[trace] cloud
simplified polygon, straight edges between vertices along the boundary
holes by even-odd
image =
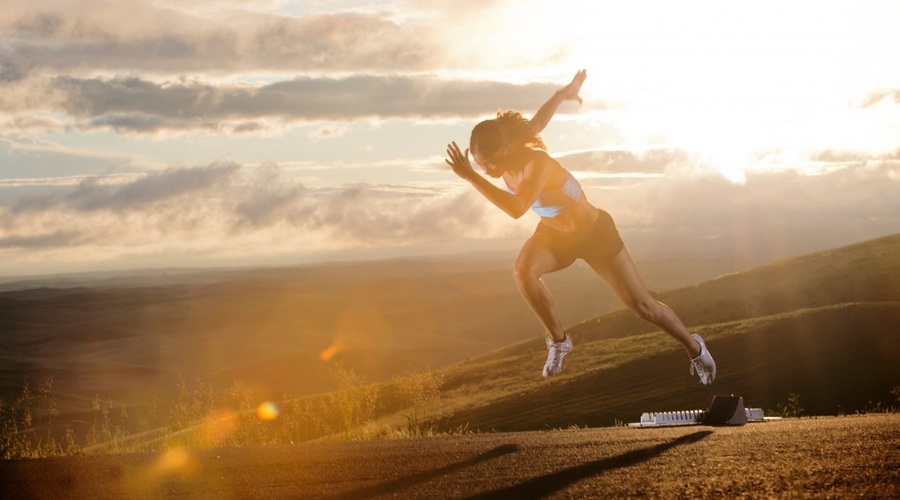
[[[877,160],[824,170],[818,175],[806,175],[794,170],[748,174],[745,184],[735,184],[719,176],[673,175],[669,172],[665,178],[650,179],[620,191],[588,192],[598,204],[610,211],[639,254],[671,257],[679,254],[716,256],[745,254],[754,257],[782,258],[794,254],[832,247],[900,231],[900,198],[894,195],[900,188],[900,160]]]
[[[310,138],[317,141],[331,139],[345,135],[350,130],[348,126],[344,124],[332,124],[328,125],[324,125],[308,133]]]
[[[40,193],[0,198],[0,255],[9,266],[24,262],[51,263],[62,258],[120,260],[130,255],[164,255],[167,262],[202,256],[205,262],[241,257],[246,264],[261,263],[276,253],[299,257],[308,252],[407,247],[411,245],[463,245],[480,241],[525,240],[537,219],[531,214],[516,222],[494,208],[464,182],[417,187],[407,185],[358,183],[313,189],[283,175],[283,169],[274,163],[255,168],[234,163],[216,163],[205,166],[171,169],[106,186],[96,181],[73,186],[48,187]],[[749,173],[746,184],[734,185],[719,176],[688,174],[678,169],[666,169],[663,175],[628,184],[626,189],[608,191],[585,185],[590,200],[613,214],[631,250],[640,257],[754,254],[777,258],[900,231],[900,160],[880,157],[810,176],[795,172]],[[632,164],[613,162],[616,169],[629,170]]]
[[[79,211],[94,211],[98,210],[125,211],[143,208],[149,205],[200,192],[224,183],[240,168],[231,162],[203,167],[172,169],[147,175],[132,182],[119,185],[104,184],[99,177],[89,177],[72,190],[59,190],[41,194],[23,196],[10,206],[12,214],[18,214],[58,207]]]
[[[397,23],[384,16],[347,12],[312,14],[293,17],[246,11],[225,11],[224,15],[196,15],[186,11],[160,7],[148,2],[72,1],[49,3],[45,2],[0,13],[0,29],[7,34],[0,46],[0,81],[20,78],[37,71],[58,73],[139,71],[156,74],[270,72],[372,71],[376,72],[433,70],[438,66],[441,51],[433,41],[426,26],[413,23]]]
[[[108,180],[112,174],[129,175],[162,169],[161,164],[134,154],[120,153],[80,149],[32,138],[0,136],[0,179],[19,179],[23,182],[44,178],[53,183],[52,178],[66,177],[66,183],[70,183],[73,178],[83,178],[95,175],[102,175]]]
[[[0,239],[7,250],[74,248],[97,245],[110,249],[119,246],[153,246],[180,241],[216,241],[225,247],[241,242],[270,238],[304,248],[312,247],[311,240],[335,248],[383,245],[400,246],[415,243],[456,240],[460,238],[489,236],[493,230],[485,201],[473,193],[436,188],[412,188],[408,186],[357,184],[313,190],[283,176],[280,167],[273,165],[252,168],[233,163],[217,163],[202,167],[174,168],[111,185],[103,183],[101,177],[94,177],[75,186],[47,187],[39,193],[27,193],[0,199]]]
[[[818,162],[844,164],[848,163],[852,164],[863,165],[869,162],[881,162],[885,161],[892,162],[900,161],[900,148],[892,152],[879,155],[874,155],[853,151],[825,150],[817,152],[811,155],[811,159]]]
[[[483,199],[467,190],[461,193],[445,193],[437,190],[412,192],[405,186],[375,185],[361,184],[354,186],[348,186],[327,196],[322,196],[291,218],[293,223],[312,229],[325,230],[339,238],[365,245],[453,241],[460,238],[489,236],[492,228],[490,223],[491,215],[497,215],[487,210],[487,205]]]
[[[683,150],[654,148],[643,150],[622,150],[608,149],[562,154],[556,158],[567,168],[571,170],[615,174],[663,174],[668,166],[687,163],[690,158],[689,154]]]
[[[68,76],[53,77],[50,93],[59,96],[57,109],[71,117],[70,125],[84,129],[109,128],[120,132],[151,133],[167,130],[217,130],[230,125],[243,132],[264,128],[260,120],[287,122],[326,120],[343,121],[367,118],[443,118],[484,116],[504,108],[529,109],[552,93],[558,86],[554,84],[538,83],[520,85],[490,81],[443,80],[433,77],[391,76],[353,76],[339,79],[304,77],[262,86],[220,85],[183,81],[157,83],[134,77],[80,79]],[[19,108],[20,114],[30,113],[29,109]],[[39,92],[48,93],[47,87],[39,87]]]
[[[896,89],[894,90],[889,90],[874,92],[869,95],[862,104],[862,108],[868,108],[878,104],[886,99],[891,98],[896,103],[900,104],[900,89]]]
[[[301,203],[308,190],[302,184],[288,182],[283,180],[280,169],[276,165],[268,164],[259,168],[254,177],[243,190],[244,194],[237,202],[233,209],[235,217],[234,228],[236,232],[248,228],[256,229],[270,226],[284,220],[288,212]]]
[[[58,230],[51,233],[45,234],[37,234],[4,236],[0,237],[0,249],[18,248],[31,249],[56,248],[84,243],[84,235],[77,231],[65,230]]]

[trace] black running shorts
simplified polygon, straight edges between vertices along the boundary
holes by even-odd
[[[533,238],[537,239],[541,245],[551,251],[557,258],[559,262],[571,263],[580,258],[592,265],[599,266],[606,264],[624,248],[624,244],[610,214],[598,208],[598,217],[594,224],[587,231],[568,232],[558,230],[541,221],[536,228]]]

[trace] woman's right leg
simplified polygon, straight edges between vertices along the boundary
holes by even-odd
[[[623,248],[613,259],[601,265],[591,263],[592,268],[607,282],[623,303],[639,317],[644,320],[655,324],[678,341],[684,348],[687,354],[692,358],[699,354],[700,347],[674,311],[666,305],[653,298],[647,289],[632,258],[627,249]]]
[[[558,342],[565,340],[565,333],[558,316],[549,291],[541,280],[542,275],[566,268],[574,262],[574,257],[569,258],[558,255],[547,243],[544,238],[534,234],[523,246],[514,264],[514,279],[524,300],[546,330],[549,337]]]

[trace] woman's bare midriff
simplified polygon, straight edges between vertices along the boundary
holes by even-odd
[[[598,215],[597,208],[592,205],[583,194],[582,196],[576,203],[565,208],[556,217],[542,217],[543,223],[553,228],[563,232],[575,232],[589,229],[597,219]]]
[[[591,204],[583,193],[581,198],[574,204],[567,207],[554,217],[542,217],[542,221],[549,226],[562,232],[576,232],[582,230],[586,230],[592,226],[598,217],[597,208]],[[565,169],[553,159],[553,171],[552,179],[544,188],[549,191],[559,190],[566,181]],[[515,189],[521,181],[521,172],[507,172],[504,176],[507,184]],[[535,150],[535,154],[546,154],[546,152]]]

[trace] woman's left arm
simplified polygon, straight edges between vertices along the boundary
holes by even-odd
[[[565,100],[578,100],[579,104],[583,102],[579,95],[580,89],[582,84],[586,78],[586,70],[583,69],[577,72],[570,83],[558,91],[542,105],[534,116],[529,122],[529,126],[534,133],[539,133],[545,128],[552,118],[561,102]]]

